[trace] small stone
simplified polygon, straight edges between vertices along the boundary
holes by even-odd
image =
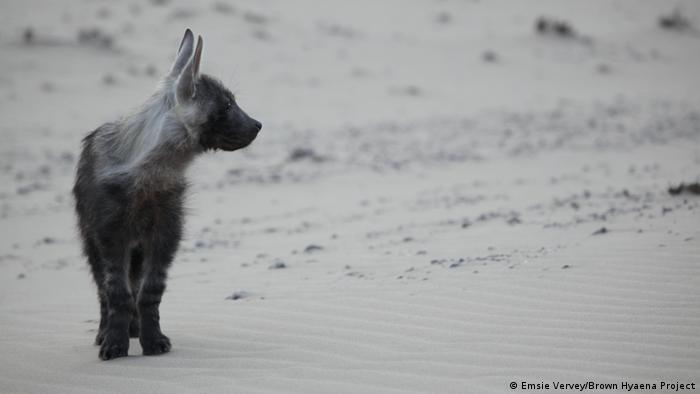
[[[507,222],[509,225],[513,225],[520,224],[521,222],[520,218],[516,216],[513,216],[507,220]]]
[[[597,73],[605,75],[611,73],[611,68],[609,65],[605,64],[599,64],[596,68]]]
[[[324,249],[322,246],[314,244],[310,244],[304,249],[304,253],[306,253],[308,254],[320,251]]]
[[[103,84],[108,85],[115,85],[117,81],[115,76],[111,74],[107,74],[103,76],[102,79]]]
[[[267,268],[270,269],[282,269],[287,268],[287,267],[286,263],[280,260],[278,260],[274,262]]]
[[[23,35],[23,42],[28,45],[32,44],[33,43],[35,38],[35,34],[33,28],[29,27],[28,27],[24,30]]]
[[[237,300],[250,297],[252,295],[248,292],[243,290],[239,291],[237,291],[226,297],[227,300]]]
[[[452,20],[452,16],[450,13],[446,12],[440,12],[440,13],[436,15],[435,19],[436,23],[441,24],[447,24],[451,22]]]
[[[592,233],[592,235],[599,235],[606,234],[608,231],[606,227],[601,227],[601,228]]]
[[[151,64],[147,66],[146,67],[144,71],[146,75],[150,77],[154,77],[157,76],[158,72],[157,68],[153,65]]]
[[[494,63],[498,61],[498,57],[496,53],[492,51],[488,50],[482,53],[482,60],[485,62],[490,63]]]

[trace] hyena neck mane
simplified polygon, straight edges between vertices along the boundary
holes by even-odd
[[[202,151],[195,132],[188,127],[183,119],[186,109],[177,104],[173,91],[172,80],[166,79],[152,96],[142,105],[133,112],[116,122],[104,125],[96,132],[93,148],[100,162],[98,168],[98,176],[102,178],[119,177],[126,177],[140,184],[146,184],[150,187],[161,185],[165,187],[173,183],[183,183],[185,171],[196,155]]]

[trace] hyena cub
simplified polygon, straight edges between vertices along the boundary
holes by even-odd
[[[233,94],[215,79],[199,72],[203,41],[199,36],[195,49],[193,33],[187,29],[182,40],[173,66],[156,93],[132,114],[116,122],[104,124],[84,138],[74,190],[79,227],[84,249],[97,285],[101,316],[96,342],[100,346],[99,357],[104,360],[127,356],[130,336],[139,338],[145,356],[169,352],[171,345],[169,340],[161,331],[159,320],[159,305],[165,288],[167,270],[177,250],[183,227],[183,195],[187,186],[184,173],[188,165],[198,153],[210,150],[232,151],[246,147],[255,139],[262,124],[248,116],[236,103]]]

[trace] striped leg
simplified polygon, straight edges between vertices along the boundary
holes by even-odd
[[[86,238],[84,242],[84,248],[90,265],[94,280],[98,288],[98,298],[100,306],[100,319],[98,331],[95,340],[95,344],[99,346],[103,342],[107,327],[108,319],[108,314],[107,297],[104,284],[104,269],[102,265],[102,259],[95,243],[92,239]]]
[[[159,306],[166,287],[167,270],[174,257],[180,237],[176,236],[167,240],[163,239],[151,245],[149,257],[146,261],[146,268],[137,303],[141,323],[140,340],[144,355],[156,355],[170,351],[171,345],[169,338],[162,333],[160,327]]]
[[[134,308],[132,295],[129,290],[127,274],[126,248],[111,243],[107,248],[102,248],[102,252],[105,276],[104,281],[104,289],[107,300],[107,325],[100,349],[99,356],[103,361],[119,357],[127,356],[129,345],[129,325]]]

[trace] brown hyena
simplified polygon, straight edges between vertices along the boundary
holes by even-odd
[[[97,285],[101,316],[96,342],[100,346],[99,357],[104,360],[128,355],[129,337],[139,337],[144,355],[153,355],[168,352],[171,346],[169,339],[161,331],[159,320],[159,306],[165,287],[167,271],[175,255],[182,234],[184,193],[187,185],[184,175],[185,169],[197,154],[209,150],[233,151],[247,146],[255,139],[261,128],[261,123],[248,116],[237,104],[232,93],[212,77],[199,73],[202,45],[201,36],[195,45],[193,33],[187,28],[172,68],[154,95],[132,114],[116,122],[104,124],[84,138],[74,189],[79,227],[84,249]]]

